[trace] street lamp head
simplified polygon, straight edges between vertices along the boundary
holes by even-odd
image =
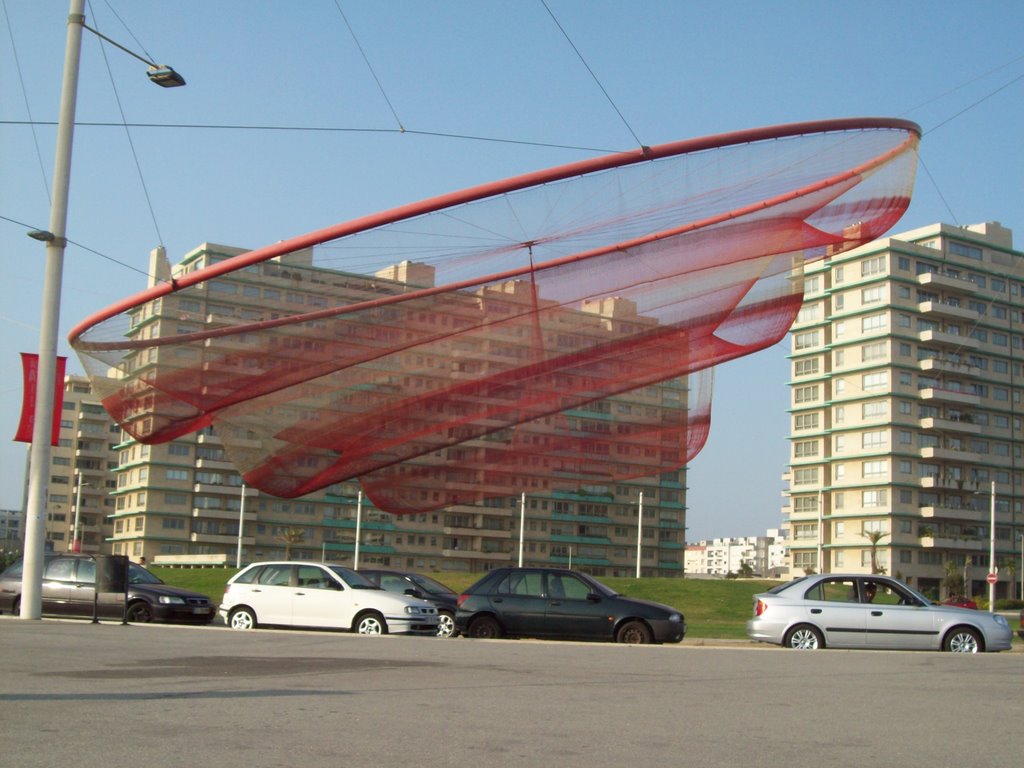
[[[26,233],[31,238],[35,239],[42,242],[53,242],[55,239],[55,235],[51,232],[44,230],[32,230]]]
[[[171,67],[166,65],[154,65],[149,67],[147,74],[150,80],[160,86],[166,88],[177,87],[186,85],[185,79]]]

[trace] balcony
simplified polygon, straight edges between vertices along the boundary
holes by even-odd
[[[950,290],[965,295],[972,295],[976,294],[978,290],[977,285],[970,281],[962,278],[940,273],[932,272],[927,272],[917,276],[917,281],[919,285],[923,287],[940,288]]]
[[[192,532],[188,538],[192,543],[207,544],[217,544],[237,546],[238,542],[238,535],[228,535],[212,534]],[[255,536],[245,536],[244,533],[241,540],[243,546],[255,546]]]
[[[922,400],[932,400],[944,402],[956,403],[961,405],[980,406],[981,402],[981,398],[977,395],[966,392],[933,387],[919,390],[919,395]]]
[[[446,549],[441,550],[443,558],[456,558],[476,560],[491,560],[501,562],[508,562],[512,560],[512,552],[487,552],[464,549]]]
[[[976,538],[953,538],[930,536],[921,536],[919,540],[921,547],[925,549],[946,549],[962,551],[978,551],[987,548],[987,542]]]
[[[923,459],[927,459],[975,464],[980,463],[981,457],[979,453],[949,448],[935,447],[925,447],[920,449],[919,455]]]
[[[959,349],[976,349],[980,347],[980,342],[973,337],[953,334],[934,330],[921,331],[918,335],[918,341],[924,344],[938,345],[952,347]]]
[[[919,425],[922,430],[930,431],[951,432],[974,435],[980,434],[982,430],[980,426],[964,419],[947,419],[931,417],[920,419]]]
[[[963,507],[946,507],[926,506],[918,509],[922,518],[964,521],[981,522],[987,520],[989,512]]]
[[[937,358],[927,358],[919,361],[919,369],[924,372],[941,373],[953,374],[958,376],[981,377],[982,373],[981,369],[975,366],[950,361]]]
[[[240,519],[240,510],[201,508],[192,508],[192,517],[196,518],[213,519],[223,519],[235,521]],[[244,516],[244,523],[257,522],[257,511],[249,512],[247,511]]]
[[[977,311],[939,301],[926,301],[918,304],[918,311],[923,314],[959,319],[973,322],[977,320],[979,316]]]

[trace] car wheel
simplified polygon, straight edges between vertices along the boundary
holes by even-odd
[[[437,635],[438,637],[447,638],[454,636],[455,632],[454,622],[452,614],[445,612],[439,612],[438,617],[438,626]]]
[[[483,639],[496,639],[503,637],[503,631],[498,621],[494,618],[490,616],[481,616],[472,621],[468,628],[467,635],[472,638]]]
[[[783,645],[790,648],[801,650],[815,650],[825,648],[824,640],[820,632],[815,628],[809,625],[798,625],[788,631],[784,639]]]
[[[948,652],[961,653],[976,653],[982,650],[982,642],[981,637],[977,631],[968,627],[956,627],[945,637],[943,645],[944,650]]]
[[[360,634],[367,635],[383,635],[388,633],[387,625],[383,617],[379,613],[373,612],[369,612],[358,617],[355,626],[355,631]]]
[[[134,623],[150,623],[153,619],[153,614],[151,606],[144,601],[139,600],[128,605],[125,614],[125,620]]]
[[[228,626],[234,630],[248,630],[257,628],[258,625],[255,613],[251,609],[246,607],[238,608],[231,611],[228,618]]]
[[[635,644],[648,644],[652,642],[653,638],[651,631],[643,622],[634,620],[627,622],[621,626],[616,635],[616,642],[620,643]]]

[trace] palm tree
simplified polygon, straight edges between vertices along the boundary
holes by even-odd
[[[943,585],[947,597],[958,595],[966,595],[967,591],[965,578],[960,569],[954,561],[950,560],[945,564],[946,575],[943,581]]]
[[[291,545],[303,543],[305,538],[305,529],[296,527],[291,527],[283,530],[277,538],[285,543],[285,552],[284,559],[287,560],[291,559]]]
[[[871,553],[870,557],[871,563],[871,574],[883,574],[886,568],[878,566],[877,557],[877,551],[878,545],[881,539],[889,535],[887,532],[875,530],[861,534],[868,539],[871,546]]]

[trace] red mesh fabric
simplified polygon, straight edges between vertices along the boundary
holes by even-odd
[[[356,476],[377,507],[400,514],[526,491],[576,489],[582,476],[603,482],[654,475],[684,466],[705,443],[710,421],[710,377],[681,378],[774,344],[785,336],[802,302],[802,267],[805,261],[868,242],[888,231],[908,206],[916,162],[917,127],[897,121],[846,121],[669,146],[508,181],[358,221],[192,272],[176,274],[175,284],[139,295],[80,325],[71,338],[113,417],[139,441],[157,443],[212,424],[247,483],[273,495],[295,497]]]

